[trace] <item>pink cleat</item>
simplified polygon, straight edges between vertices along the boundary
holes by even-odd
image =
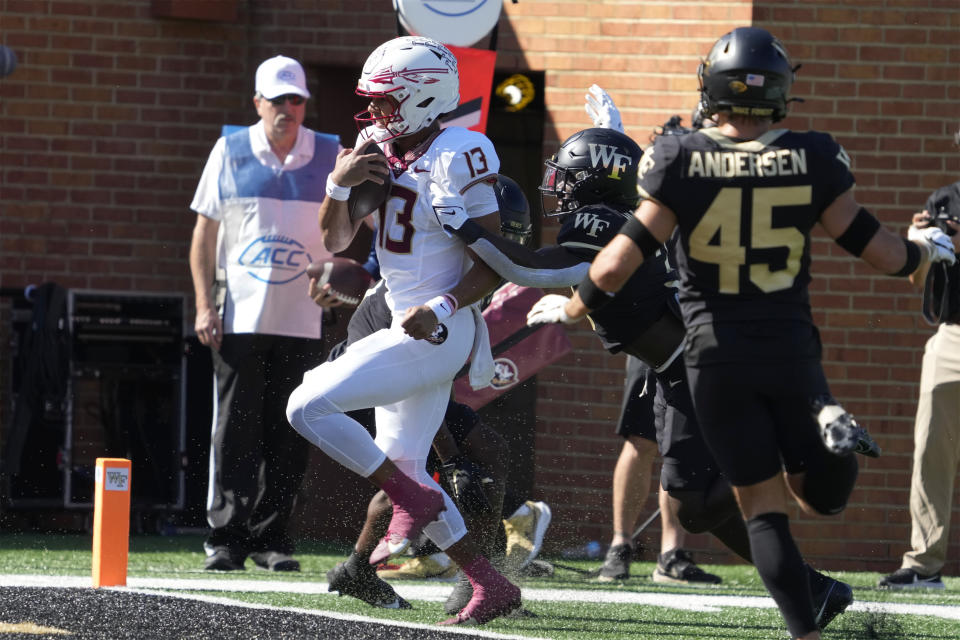
[[[493,584],[483,585],[474,582],[473,589],[473,596],[465,607],[454,617],[438,623],[442,625],[456,625],[467,624],[482,625],[498,617],[511,614],[522,606],[520,589],[514,585],[501,575],[497,574],[498,579]]]
[[[414,495],[407,497],[402,503],[398,500],[393,500],[393,513],[387,532],[370,556],[369,563],[375,566],[404,552],[427,524],[437,519],[438,515],[445,509],[443,495],[430,487],[418,483],[419,491]]]

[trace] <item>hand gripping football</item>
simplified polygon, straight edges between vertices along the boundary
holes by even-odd
[[[348,210],[350,219],[355,221],[363,218],[377,210],[386,199],[391,187],[391,181],[389,173],[384,178],[384,184],[379,184],[369,179],[352,188],[348,200]],[[366,151],[370,153],[377,153],[384,155],[382,150],[375,144],[370,144]]]
[[[312,278],[317,278],[319,288],[326,284],[330,283],[330,292],[349,306],[355,306],[359,304],[373,279],[360,263],[345,257],[334,257],[327,260],[312,262],[307,268],[307,275]]]

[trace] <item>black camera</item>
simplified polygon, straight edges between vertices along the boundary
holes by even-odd
[[[949,212],[949,198],[944,198],[935,202],[934,212],[930,212],[932,216],[931,224],[938,227],[949,236],[952,236],[957,232],[947,224],[947,221],[952,221],[960,225],[960,217]]]
[[[666,135],[682,135],[693,132],[697,129],[686,127],[682,125],[682,117],[678,115],[673,115],[667,122],[660,126],[655,128],[653,133],[648,140],[652,143],[657,136]]]

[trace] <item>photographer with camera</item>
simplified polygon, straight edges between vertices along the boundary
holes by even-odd
[[[901,568],[879,580],[878,587],[892,589],[921,588],[943,589],[941,570],[945,563],[948,546],[954,481],[960,461],[960,415],[956,412],[960,399],[960,264],[955,260],[924,264],[909,278],[916,288],[923,288],[924,316],[929,323],[938,325],[936,333],[927,341],[922,363],[919,400],[915,419],[913,468],[909,503],[911,518],[911,549],[904,554]],[[960,181],[936,190],[928,200],[924,211],[914,215],[908,235],[911,239],[938,234],[941,241],[946,240],[937,230],[948,235],[955,253],[960,252]]]

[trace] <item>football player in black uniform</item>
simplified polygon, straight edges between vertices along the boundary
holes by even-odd
[[[678,516],[683,528],[693,533],[709,531],[744,560],[753,562],[747,530],[739,512],[729,483],[724,479],[701,437],[690,399],[682,357],[684,331],[676,301],[675,274],[668,262],[666,248],[662,245],[627,280],[622,289],[604,307],[589,315],[596,332],[608,351],[629,353],[649,364],[657,373],[657,435],[662,457],[661,484],[679,504]],[[464,216],[441,219],[444,228],[465,240],[473,252],[506,279],[526,286],[561,287],[578,283],[599,251],[633,218],[630,213],[640,199],[635,186],[642,154],[638,145],[626,135],[610,129],[595,128],[581,131],[568,138],[554,157],[547,161],[542,187],[544,213],[560,215],[562,224],[557,245],[533,251],[488,233]],[[804,581],[812,617],[823,627],[852,602],[851,587],[806,567]],[[553,322],[569,298],[552,294],[541,299],[530,312],[528,323]]]
[[[844,508],[858,474],[853,452],[862,429],[831,397],[820,362],[821,342],[812,320],[808,296],[811,228],[818,222],[843,248],[885,274],[908,276],[925,259],[943,259],[942,239],[932,233],[915,243],[883,228],[853,197],[848,155],[829,135],[817,132],[798,133],[771,126],[785,116],[795,70],[781,42],[763,29],[747,27],[722,36],[698,70],[704,115],[716,115],[717,127],[679,136],[660,136],[644,155],[638,181],[644,200],[610,244],[598,254],[576,292],[558,315],[571,322],[613,303],[638,266],[656,260],[664,242],[679,228],[676,256],[680,275],[679,298],[687,333],[684,354],[691,394],[704,439],[724,476],[731,482],[748,528],[751,554],[763,582],[777,603],[793,638],[819,639],[804,563],[790,533],[787,512],[788,489],[806,510],[835,515]]]

